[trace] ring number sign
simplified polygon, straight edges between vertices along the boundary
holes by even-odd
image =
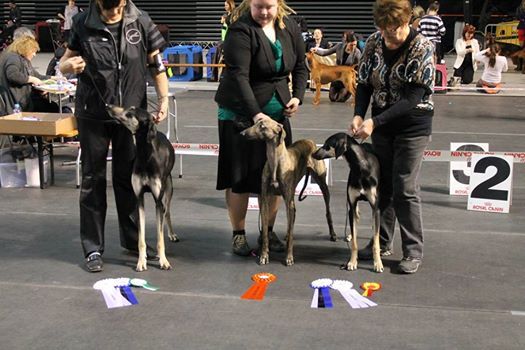
[[[468,210],[484,211],[488,212],[507,213],[509,212],[512,195],[512,183],[513,161],[512,156],[480,155],[473,155],[472,160],[468,200]]]
[[[450,161],[449,194],[452,195],[467,196],[469,187],[471,170],[471,160],[467,161]],[[451,148],[450,148],[454,155],[461,156],[471,157],[473,152],[489,152],[489,143],[451,143]]]

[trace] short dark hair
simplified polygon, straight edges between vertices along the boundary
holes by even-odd
[[[107,10],[112,9],[119,6],[121,2],[121,0],[96,0],[97,3],[102,9]]]

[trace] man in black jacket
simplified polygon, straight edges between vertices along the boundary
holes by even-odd
[[[80,75],[76,96],[75,112],[78,126],[82,160],[82,181],[80,199],[80,232],[82,245],[86,259],[85,264],[88,271],[97,272],[102,270],[103,264],[101,256],[104,251],[104,226],[107,206],[106,201],[106,159],[110,142],[112,146],[112,178],[119,221],[121,246],[133,252],[137,252],[138,219],[136,200],[131,183],[131,175],[135,152],[132,136],[127,129],[113,121],[106,112],[106,103],[127,108],[132,106],[147,109],[146,82],[145,78],[148,68],[153,77],[159,101],[159,110],[155,120],[159,122],[167,116],[168,104],[168,81],[158,52],[165,42],[160,32],[147,14],[139,9],[129,0],[97,0],[91,2],[90,8],[74,17],[67,50],[61,60],[60,69],[63,73],[74,73]],[[154,257],[154,252],[149,248],[149,258]]]

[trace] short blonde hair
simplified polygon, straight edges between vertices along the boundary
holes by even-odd
[[[23,56],[27,56],[33,52],[38,52],[40,49],[38,42],[33,38],[29,36],[24,36],[15,40],[8,46],[7,51],[16,53]]]
[[[389,26],[393,27],[397,27],[404,24],[409,23],[412,15],[412,7],[409,0],[376,0],[374,7],[373,14],[375,23],[379,28],[384,29]]]
[[[285,29],[284,18],[292,14],[296,14],[296,12],[286,4],[285,0],[278,0],[278,5],[277,22],[280,28]],[[240,17],[245,13],[250,11],[251,0],[243,0],[241,4],[237,7],[235,9],[233,13],[233,21],[237,20]]]

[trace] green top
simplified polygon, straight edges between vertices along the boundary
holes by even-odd
[[[273,119],[277,121],[282,121],[284,118],[283,112],[284,108],[283,104],[279,101],[277,97],[275,91],[273,95],[267,104],[262,108],[262,112],[269,116]],[[282,47],[280,41],[278,40],[274,43],[270,41],[271,46],[275,59],[275,63],[276,71],[280,72],[283,68],[282,53]],[[234,120],[236,115],[234,111],[231,110],[224,107],[219,106],[218,112],[218,116],[219,120]]]

